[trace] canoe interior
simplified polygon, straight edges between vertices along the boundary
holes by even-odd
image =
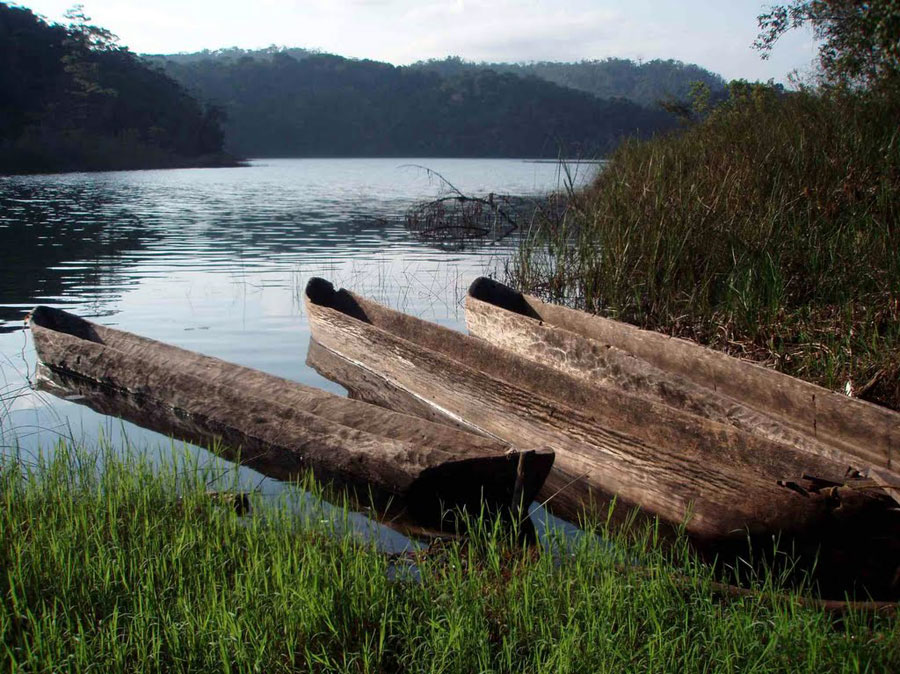
[[[94,324],[74,314],[44,306],[38,306],[30,312],[28,319],[29,325],[37,325],[55,332],[64,333],[83,340],[103,344],[103,340],[100,336]]]
[[[811,441],[844,453],[858,465],[894,470],[900,443],[900,414],[879,406],[834,392],[748,361],[742,360],[688,341],[542,301],[514,290],[494,280],[482,277],[471,283],[467,299],[467,314],[478,314],[479,321],[470,321],[470,331],[493,343],[509,338],[502,313],[507,312],[587,340],[598,346],[609,346],[633,355],[659,369],[703,388],[727,400],[737,401],[808,437]]]
[[[361,367],[320,344],[316,339],[311,338],[307,353],[306,364],[327,379],[339,384],[346,389],[350,398],[398,411],[469,433],[488,437],[479,427],[448,415],[422,398],[414,396],[405,388],[394,385],[379,374]]]
[[[347,487],[384,492],[388,498],[402,497],[404,511],[423,526],[456,526],[456,511],[478,512],[483,507],[502,513],[509,511],[516,486],[519,453],[508,445],[356,401],[352,401],[262,373],[92,323],[62,311],[39,306],[31,315],[30,322],[40,360],[58,374],[82,380],[80,387],[95,386],[86,399],[100,411],[126,417],[136,423],[199,444],[222,443],[254,469],[281,479],[291,479],[309,469],[321,480]],[[553,464],[553,453],[542,449],[530,455],[529,472],[521,486],[527,499],[533,498]]]
[[[466,423],[491,436],[522,446],[531,437],[556,450],[556,463],[540,496],[544,499],[562,489],[549,506],[554,513],[575,522],[591,506],[603,518],[610,499],[617,498],[619,515],[633,506],[675,531],[684,523],[691,541],[704,558],[728,565],[752,549],[759,564],[770,564],[774,538],[802,560],[796,572],[803,576],[818,560],[815,579],[825,593],[840,596],[848,590],[891,599],[898,596],[897,580],[900,542],[896,504],[878,485],[848,473],[845,458],[805,451],[623,394],[603,390],[475,338],[410,317],[315,279],[307,287],[307,308],[316,348],[310,350],[310,364],[366,401],[414,411],[429,404],[434,415],[451,423]]]

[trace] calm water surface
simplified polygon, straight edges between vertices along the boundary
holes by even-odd
[[[479,274],[499,275],[515,241],[476,247],[463,252],[443,250],[412,238],[403,227],[403,213],[410,205],[443,193],[441,182],[410,163],[429,167],[466,194],[541,195],[562,186],[556,164],[506,160],[322,160],[260,160],[238,169],[147,171],[0,178],[0,451],[27,454],[52,447],[60,436],[93,442],[100,433],[119,442],[123,433],[133,444],[165,450],[172,445],[167,438],[29,388],[36,366],[30,334],[21,328],[23,315],[37,303],[60,307],[95,321],[339,393],[344,391],[305,365],[309,333],[300,297],[307,278],[318,275],[401,310],[463,331],[462,299],[468,284]],[[241,479],[270,493],[282,487],[241,468]],[[578,166],[580,180],[591,178],[592,169]],[[193,448],[202,460],[211,459],[204,450]]]

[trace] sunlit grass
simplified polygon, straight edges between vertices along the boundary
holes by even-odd
[[[297,509],[288,492],[276,503],[255,502],[252,515],[243,517],[206,496],[207,471],[180,454],[163,468],[105,449],[95,452],[59,445],[51,457],[27,466],[8,458],[0,472],[0,660],[5,671],[305,671],[550,672],[633,671],[888,671],[900,665],[896,618],[849,615],[840,621],[782,596],[776,580],[761,578],[759,596],[725,599],[713,591],[711,572],[684,555],[681,563],[655,549],[653,528],[625,535],[583,536],[549,541],[539,550],[524,548],[498,523],[475,518],[469,541],[452,539],[397,558],[385,555],[346,526],[348,503],[327,518],[315,509]],[[303,488],[319,490],[311,480]]]

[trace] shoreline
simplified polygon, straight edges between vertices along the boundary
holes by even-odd
[[[250,160],[246,158],[237,158],[229,155],[195,158],[166,162],[149,163],[140,165],[126,164],[119,166],[87,167],[50,169],[18,170],[8,171],[0,169],[0,177],[58,175],[84,173],[97,173],[127,171],[140,171],[182,169],[223,168],[239,168],[248,166]]]

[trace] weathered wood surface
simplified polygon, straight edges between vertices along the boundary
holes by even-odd
[[[482,430],[460,419],[452,418],[425,399],[414,396],[405,388],[391,384],[378,373],[361,368],[330,350],[322,346],[313,337],[309,344],[306,363],[324,377],[341,384],[347,391],[350,398],[366,402],[392,410],[396,410],[463,431],[488,437]]]
[[[154,405],[173,409],[177,415],[186,416],[204,433],[215,433],[240,450],[247,459],[269,464],[271,470],[291,475],[307,467],[346,483],[371,484],[406,499],[411,507],[431,514],[457,505],[478,508],[482,494],[487,502],[508,505],[516,482],[517,453],[504,443],[469,434],[358,401],[349,400],[287,380],[89,322],[62,311],[40,307],[31,314],[30,325],[39,359],[48,367],[65,374],[81,376]],[[538,490],[553,461],[552,453],[543,450],[537,455],[528,486],[531,496]]]
[[[898,519],[889,496],[847,477],[847,461],[805,451],[621,391],[596,386],[477,339],[395,312],[344,290],[335,291],[329,282],[315,278],[308,284],[305,299],[313,336],[318,344],[344,359],[344,368],[331,368],[347,377],[354,369],[360,372],[371,394],[379,378],[389,387],[392,404],[402,404],[402,392],[414,405],[429,404],[437,414],[456,423],[466,423],[488,435],[527,448],[530,443],[554,448],[557,460],[539,498],[561,491],[548,505],[553,512],[575,520],[585,507],[601,509],[615,496],[621,513],[634,505],[675,528],[685,521],[687,531],[699,546],[709,551],[747,542],[748,537],[764,541],[780,534],[807,546],[807,554],[821,543],[834,545],[836,559],[850,550],[854,564],[865,566],[873,551],[872,532],[878,532],[878,554],[883,556],[871,574],[886,573],[882,561],[896,571]],[[803,479],[807,474],[842,486],[826,491]]]
[[[595,384],[616,387],[813,452],[849,455],[856,468],[871,466],[892,469],[900,442],[900,413],[845,396],[747,361],[743,361],[691,342],[545,302],[520,293],[488,278],[479,278],[471,286],[466,301],[466,319],[469,332],[496,345]]]
[[[35,382],[38,389],[87,407],[101,414],[121,419],[172,438],[208,448],[224,459],[250,468],[267,477],[286,482],[303,479],[308,468],[320,479],[325,500],[358,511],[405,536],[427,541],[437,537],[455,536],[444,525],[453,524],[452,517],[438,521],[436,512],[421,512],[401,497],[370,483],[347,482],[315,466],[310,467],[302,462],[298,454],[282,450],[274,451],[272,446],[257,441],[231,428],[211,425],[193,415],[184,414],[169,405],[159,404],[142,396],[137,396],[115,390],[83,377],[62,374],[40,364]]]

